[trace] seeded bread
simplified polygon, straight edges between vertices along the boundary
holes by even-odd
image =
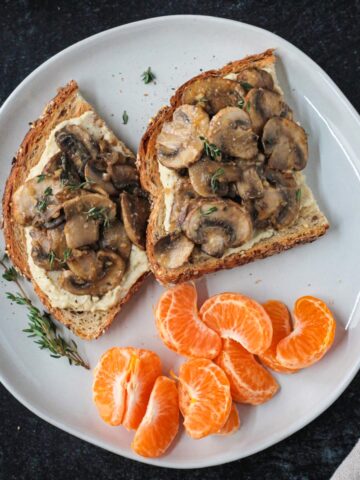
[[[28,265],[25,232],[24,227],[15,223],[13,219],[12,208],[12,195],[25,181],[32,167],[38,163],[44,150],[47,138],[52,130],[62,121],[75,118],[92,109],[91,105],[86,102],[79,94],[78,84],[72,80],[69,84],[59,90],[57,95],[46,107],[40,118],[32,124],[19,149],[13,161],[11,172],[7,181],[3,198],[4,232],[7,252],[12,262],[21,273],[33,283],[34,289],[47,310],[58,320],[80,337],[88,340],[98,338],[113,321],[123,305],[131,298],[139,288],[149,271],[145,273],[132,284],[127,292],[119,302],[107,310],[97,310],[90,312],[73,311],[69,309],[62,309],[53,307],[48,296],[33,279]]]
[[[229,252],[220,258],[211,257],[200,252],[179,268],[170,269],[161,267],[155,258],[154,247],[157,241],[167,233],[164,227],[165,211],[165,190],[160,180],[159,166],[156,154],[156,140],[165,122],[170,121],[176,108],[181,105],[181,99],[184,89],[196,80],[214,76],[225,76],[232,73],[237,73],[249,67],[255,67],[269,69],[275,65],[276,58],[273,50],[269,49],[263,53],[247,57],[241,60],[230,63],[218,70],[207,71],[193,78],[180,87],[170,100],[170,106],[163,107],[151,121],[140,143],[138,155],[138,162],[142,187],[149,192],[152,198],[153,206],[149,221],[147,233],[147,253],[153,273],[162,284],[168,284],[177,283],[197,278],[205,274],[224,269],[228,269],[279,253],[300,244],[312,242],[324,234],[329,227],[326,217],[320,210],[308,187],[304,184],[303,189],[307,199],[306,205],[304,204],[296,221],[292,226],[280,231],[274,231],[271,237],[262,239],[247,248]]]

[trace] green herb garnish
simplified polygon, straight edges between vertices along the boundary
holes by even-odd
[[[107,215],[107,209],[104,207],[91,207],[86,213],[88,219],[99,220],[101,220],[105,228],[109,226],[110,222],[110,221]]]
[[[95,183],[94,181],[87,179],[87,180],[78,184],[70,183],[66,183],[65,187],[72,191],[75,191],[81,189],[90,187],[90,185]]]
[[[49,263],[51,269],[53,269],[54,263],[56,259],[56,255],[54,251],[52,250],[51,249],[48,255],[48,259]]]
[[[66,248],[63,255],[63,262],[61,263],[66,263],[71,256],[72,254],[72,249],[68,248]]]
[[[6,268],[4,273],[2,276],[5,280],[10,281],[14,281],[17,279],[18,275],[17,271],[16,270],[13,266]]]
[[[243,109],[245,102],[243,98],[240,98],[237,103],[238,107],[242,109]]]
[[[43,181],[45,181],[43,180],[47,177],[46,176],[45,174],[41,174],[37,176],[37,183],[39,183]]]
[[[219,182],[218,178],[223,175],[225,171],[224,170],[223,168],[218,168],[211,177],[210,183],[212,191],[215,193],[218,189],[219,187]]]
[[[123,124],[126,125],[128,123],[129,117],[125,109],[122,116],[123,122]]]
[[[240,83],[244,90],[247,92],[253,88],[253,85],[247,82],[240,81]]]
[[[8,267],[5,263],[7,258],[4,256],[0,263],[5,271],[3,278],[9,281],[14,281],[21,292],[17,294],[6,292],[6,297],[10,300],[18,305],[26,306],[28,313],[28,317],[29,323],[27,328],[23,330],[29,337],[34,338],[35,343],[42,349],[49,349],[51,357],[55,358],[66,357],[71,365],[83,366],[83,368],[90,369],[89,364],[83,360],[78,352],[76,343],[72,340],[68,342],[63,338],[57,330],[57,328],[50,315],[46,312],[42,312],[36,307],[33,304],[25,292],[18,278],[16,271],[12,266]]]
[[[217,207],[211,207],[205,211],[201,210],[201,215],[206,216],[207,216],[217,211]]]
[[[147,70],[143,72],[142,76],[142,80],[143,80],[145,84],[149,84],[150,83],[156,78],[155,74],[151,71],[151,67],[147,67],[149,68]]]
[[[299,202],[300,202],[301,198],[301,189],[297,189],[296,192],[296,201]]]
[[[215,144],[211,143],[209,143],[207,139],[203,136],[198,137],[203,141],[205,151],[206,155],[213,159],[214,160],[216,160],[216,156],[217,157],[221,156],[221,151]]]
[[[52,189],[51,187],[47,187],[44,192],[40,200],[37,201],[36,207],[38,211],[43,212],[45,211],[48,205],[49,199],[49,195],[50,197],[53,193]]]

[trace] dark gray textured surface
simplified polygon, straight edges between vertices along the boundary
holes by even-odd
[[[321,66],[340,87],[356,108],[360,111],[360,90],[359,86],[360,68],[360,1],[293,1],[283,2],[279,0],[261,2],[254,0],[232,2],[216,0],[155,2],[105,0],[101,2],[89,1],[0,0],[0,64],[1,68],[0,105],[22,79],[49,57],[73,43],[102,30],[133,21],[155,16],[182,13],[221,16],[239,20],[265,28],[285,38],[300,48]],[[360,374],[334,405],[308,426],[291,437],[261,453],[240,461],[209,469],[186,471],[165,470],[146,466],[108,453],[81,441],[43,422],[19,404],[4,388],[0,387],[0,480],[23,479],[40,480],[83,479],[167,479],[204,479],[327,480],[360,436]]]

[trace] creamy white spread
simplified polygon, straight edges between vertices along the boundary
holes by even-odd
[[[149,270],[149,264],[147,258],[146,253],[133,244],[132,246],[128,266],[119,286],[111,290],[101,297],[86,295],[75,295],[61,288],[59,284],[59,279],[61,272],[54,271],[50,273],[34,264],[31,254],[32,245],[30,233],[32,227],[27,227],[25,230],[28,261],[30,271],[35,281],[48,297],[52,305],[57,308],[68,309],[76,311],[106,311],[125,297],[129,290],[143,274]],[[106,126],[104,122],[92,111],[88,111],[79,117],[61,122],[52,131],[47,141],[43,152],[39,162],[30,170],[27,180],[32,178],[40,174],[47,163],[59,150],[55,140],[55,132],[67,125],[78,125],[88,130],[91,135],[98,140],[102,137],[109,142],[115,150],[129,156],[133,156],[130,150],[121,142],[116,137]]]
[[[165,211],[164,222],[164,228],[166,232],[170,232],[170,219],[172,207],[174,200],[174,189],[179,178],[175,171],[168,168],[159,163],[158,162],[160,179],[163,186],[164,194]],[[268,228],[260,231],[255,231],[253,236],[249,241],[238,247],[232,248],[228,248],[223,255],[226,256],[243,251],[246,251],[264,239],[268,239],[277,234],[277,231],[272,228]],[[315,202],[312,193],[305,183],[305,175],[298,171],[295,176],[298,186],[301,190],[300,205],[300,212],[304,208],[313,206]],[[272,76],[274,83],[274,89],[283,95],[283,92],[279,85],[274,64],[272,64],[262,68]],[[236,73],[230,73],[223,78],[232,80],[236,80],[237,76]]]

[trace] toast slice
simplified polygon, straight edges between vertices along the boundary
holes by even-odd
[[[31,238],[29,231],[32,227],[21,225],[14,220],[14,195],[18,189],[22,187],[28,179],[37,176],[39,182],[43,179],[42,172],[50,157],[59,150],[54,141],[54,133],[60,126],[83,122],[83,127],[90,132],[102,132],[102,136],[107,139],[108,144],[123,157],[132,161],[135,169],[135,156],[110,130],[89,104],[81,96],[76,82],[72,81],[59,90],[56,96],[46,107],[40,118],[32,124],[13,161],[11,172],[7,181],[3,199],[4,232],[7,252],[11,260],[19,271],[32,282],[35,291],[46,308],[53,316],[80,337],[88,340],[98,338],[112,322],[123,305],[134,295],[150,271],[145,252],[132,243],[128,243],[130,254],[124,276],[115,287],[103,296],[77,295],[64,291],[59,284],[59,272],[47,272],[34,263],[31,253]],[[58,275],[51,278],[50,273]],[[90,193],[82,190],[81,194]],[[95,183],[89,181],[90,186]]]
[[[181,196],[181,190],[187,192],[190,168],[181,170],[174,168],[174,158],[179,158],[170,141],[160,148],[170,148],[170,155],[164,158],[168,151],[160,151],[158,147],[162,131],[170,131],[173,136],[170,140],[174,140],[174,128],[174,112],[189,99],[198,88],[199,80],[222,78],[235,81],[241,78],[247,78],[244,72],[253,69],[264,71],[265,80],[270,82],[270,87],[265,83],[262,87],[272,89],[283,102],[283,93],[278,83],[275,68],[276,59],[274,50],[270,49],[260,54],[249,56],[241,60],[230,63],[218,70],[207,71],[181,85],[170,100],[170,106],[163,107],[151,121],[140,143],[138,154],[138,163],[142,185],[151,195],[153,205],[147,231],[147,253],[153,273],[162,284],[178,283],[199,277],[205,274],[242,265],[289,249],[299,244],[311,242],[324,235],[329,226],[327,219],[320,210],[298,166],[290,172],[296,191],[291,193],[299,204],[296,219],[285,227],[275,228],[271,225],[254,226],[252,233],[243,243],[238,243],[235,248],[227,248],[220,254],[210,255],[202,250],[204,245],[199,245],[199,235],[193,229],[190,240],[195,242],[195,246],[191,246],[184,217],[189,209],[194,212],[193,204],[200,201],[198,196],[186,203],[186,196]],[[250,116],[254,107],[250,100],[250,93],[255,90],[248,82],[238,82],[243,86],[244,96],[238,106]],[[205,150],[207,154],[213,155],[212,160],[218,161],[217,154],[221,155],[221,149],[215,150],[220,145],[208,144],[203,146],[214,151]],[[205,213],[207,221],[218,207],[201,197],[200,204],[211,206]],[[307,142],[306,135],[302,128],[293,122],[291,127],[301,131],[296,134],[302,136],[303,149],[307,155]],[[199,106],[208,111],[208,98],[199,98],[190,104]],[[202,140],[206,140],[206,129],[198,130],[203,118],[197,119],[197,134]],[[237,198],[232,204],[237,202],[243,210],[250,202],[252,206],[256,200],[245,201]],[[279,116],[293,118],[291,110],[287,107]],[[263,153],[265,147],[260,145],[262,130],[257,130],[259,151]],[[270,159],[267,155],[261,168],[266,168]],[[181,209],[181,205],[176,205],[176,200],[187,205]],[[194,221],[195,229],[200,225]],[[280,118],[277,122],[287,121]],[[162,163],[158,160],[162,154]],[[237,165],[245,163],[241,160]],[[196,159],[197,165],[201,160]],[[212,122],[210,113],[210,127]],[[265,184],[270,185],[266,179]]]

